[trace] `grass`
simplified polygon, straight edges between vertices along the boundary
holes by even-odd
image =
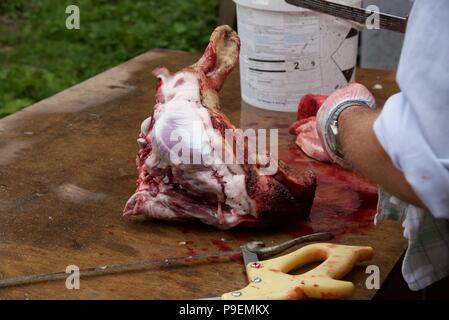
[[[169,1],[155,0],[32,0],[0,0],[0,117],[5,116],[33,103],[43,99],[153,48],[167,48],[191,51],[200,51],[207,43],[211,32],[216,24],[217,0],[173,0]],[[68,30],[65,26],[66,15],[65,10],[69,4],[76,4],[80,7],[81,30]]]

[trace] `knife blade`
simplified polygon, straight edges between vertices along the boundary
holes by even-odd
[[[311,234],[292,239],[280,244],[269,247],[265,247],[262,241],[255,241],[248,243],[237,250],[230,251],[209,253],[196,255],[170,257],[163,259],[152,259],[132,262],[111,264],[108,265],[79,269],[79,276],[98,276],[116,273],[128,272],[147,269],[151,267],[167,267],[186,264],[190,262],[197,261],[206,260],[210,258],[218,258],[242,255],[242,251],[246,250],[247,259],[253,259],[264,258],[278,254],[299,243],[315,241],[326,241],[332,239],[332,234],[327,232],[322,232]],[[0,279],[0,288],[10,287],[22,285],[27,285],[36,283],[66,279],[70,274],[63,272],[55,272],[16,277],[4,279]]]
[[[369,10],[349,6],[324,0],[285,0],[286,3],[296,6],[327,14],[340,18],[353,21],[365,25],[367,21],[374,13]],[[375,13],[379,19],[379,25],[381,29],[385,29],[401,33],[405,33],[408,19],[408,17],[403,17],[382,13]]]
[[[168,267],[199,260],[206,260],[209,258],[218,258],[232,256],[242,254],[241,250],[232,250],[234,251],[219,252],[190,256],[169,257],[164,259],[154,259],[125,263],[120,263],[81,269],[79,271],[80,276],[97,276],[115,273],[135,271],[152,267]],[[61,271],[63,272],[57,272],[15,277],[0,280],[0,288],[31,284],[42,282],[66,279],[69,275],[68,273]]]

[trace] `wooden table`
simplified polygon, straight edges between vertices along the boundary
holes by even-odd
[[[321,169],[317,197],[310,220],[286,229],[221,231],[198,223],[180,224],[156,221],[142,222],[124,220],[121,216],[122,207],[134,190],[136,175],[134,160],[137,149],[136,138],[142,120],[149,115],[154,99],[155,80],[149,71],[162,64],[174,71],[192,63],[199,55],[178,52],[157,50],[151,51],[0,121],[0,278],[65,270],[67,266],[73,264],[82,268],[113,263],[217,251],[236,247],[252,239],[260,239],[272,244],[300,234],[332,227],[336,223],[334,230],[338,235],[334,242],[357,245],[372,245],[376,255],[369,264],[379,265],[381,272],[381,282],[385,279],[406,247],[400,224],[387,222],[377,227],[370,226],[375,204],[374,189],[369,190],[371,196],[367,200],[344,179],[327,180],[327,173],[335,176],[339,171],[330,166],[325,167],[305,161],[286,128],[294,119],[294,114],[277,114],[252,108],[241,103],[237,69],[226,82],[222,95],[223,112],[236,124],[245,127],[258,125],[280,127],[283,146],[282,157],[293,166],[306,162]],[[63,298],[68,299],[188,299],[216,295],[245,286],[247,282],[242,264],[238,261],[226,259],[220,262],[208,261],[170,269],[152,269],[148,271],[81,279],[81,290],[67,290],[63,281],[14,288],[0,289],[0,298],[27,299]],[[384,90],[373,90],[380,104],[397,89],[393,73],[370,70],[358,70],[358,80],[371,88],[378,83],[383,85]],[[355,299],[371,299],[376,291],[365,288],[365,267],[361,266],[352,271],[346,278],[356,284]],[[323,204],[325,193],[336,186],[342,190]],[[343,224],[334,219],[336,215],[341,215]],[[366,211],[371,209],[367,221]],[[330,215],[334,220],[326,220]]]

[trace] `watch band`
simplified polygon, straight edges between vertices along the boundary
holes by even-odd
[[[344,160],[344,156],[339,146],[338,139],[339,135],[338,124],[338,119],[340,115],[345,109],[356,106],[369,107],[367,108],[374,109],[366,101],[360,100],[348,100],[341,103],[334,108],[333,109],[327,120],[325,130],[325,143],[327,148],[329,148],[328,153],[336,158],[337,162],[342,164],[347,162]]]

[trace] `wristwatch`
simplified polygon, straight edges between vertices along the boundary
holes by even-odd
[[[346,109],[351,107],[358,106],[372,108],[366,101],[358,100],[347,100],[336,106],[332,111],[327,120],[324,132],[325,145],[329,154],[337,158],[332,160],[338,163],[345,167],[349,167],[349,164],[345,161],[343,153],[340,147],[339,140],[339,133],[338,122],[340,114]]]

